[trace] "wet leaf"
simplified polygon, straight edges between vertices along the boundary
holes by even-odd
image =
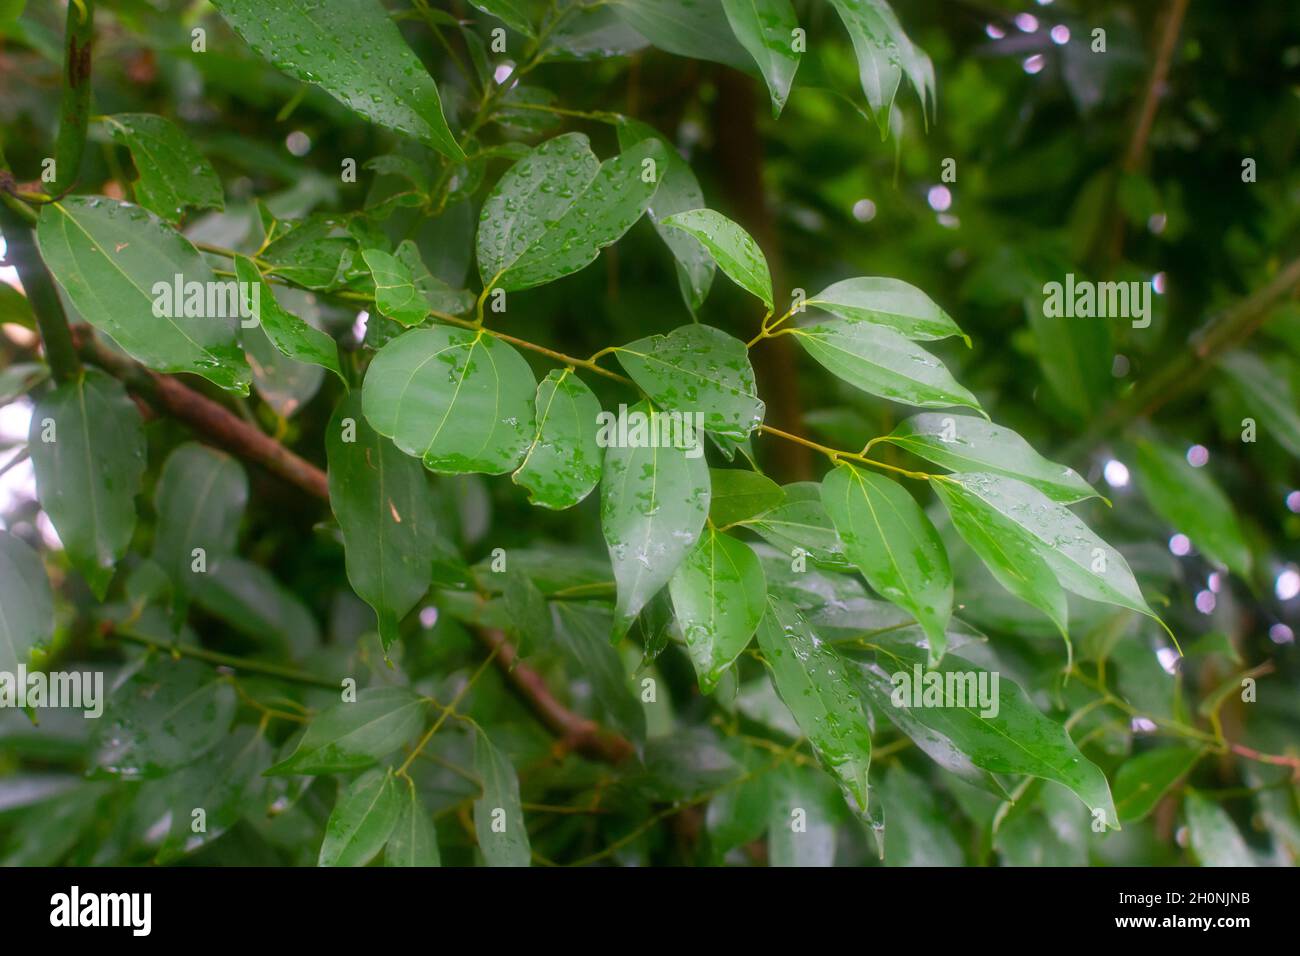
[[[762,74],[771,96],[773,116],[779,116],[789,94],[801,56],[794,48],[794,32],[799,26],[794,10],[788,0],[723,0],[723,7],[735,37],[751,56]]]
[[[253,299],[251,293],[245,293],[246,310],[260,325],[270,343],[282,354],[292,360],[322,367],[331,371],[343,381],[344,376],[340,365],[338,347],[333,338],[280,306],[269,284],[264,281],[254,263],[246,257],[235,256],[236,277],[247,289],[258,288],[257,299]]]
[[[946,645],[946,629],[952,611],[953,583],[947,554],[937,532],[913,497],[896,482],[851,465],[839,464],[822,482],[822,500],[844,545],[844,553],[881,596],[912,614],[927,633],[932,661],[942,656]]]
[[[602,451],[596,440],[600,404],[590,390],[569,368],[551,371],[538,386],[535,400],[536,430],[522,463],[512,476],[512,480],[529,491],[531,503],[542,507],[559,510],[571,507],[585,499],[598,483],[601,475]]]
[[[950,482],[934,479],[932,486],[947,508],[957,531],[983,562],[995,579],[1014,595],[1042,611],[1068,641],[1068,611],[1065,594],[1052,569],[1038,553],[1036,541],[1012,520],[973,502]]]
[[[928,101],[933,106],[935,95],[935,80],[933,66],[927,55],[913,44],[903,31],[893,11],[885,0],[831,0],[850,36],[857,58],[860,82],[883,139],[889,133],[892,105],[902,78],[905,74],[918,93],[924,113]]]
[[[951,652],[937,667],[925,668],[920,650],[898,648],[880,653],[876,662],[854,664],[861,686],[877,712],[885,716],[940,765],[976,785],[997,792],[998,786],[986,774],[1023,774],[1055,781],[1072,790],[1091,810],[1101,810],[1108,826],[1116,827],[1118,823],[1107,781],[1101,770],[1082,755],[1064,728],[1039,712],[1021,687],[1003,674],[985,671]]]
[[[834,774],[861,813],[868,807],[867,775],[871,756],[871,729],[860,694],[848,671],[849,666],[833,649],[818,638],[795,607],[778,598],[771,598],[757,633],[759,646],[769,667],[775,687],[824,765]]]
[[[199,152],[192,142],[175,124],[160,116],[142,113],[122,113],[104,117],[114,138],[128,147],[139,176],[133,187],[138,203],[172,224],[179,222],[187,208],[224,209],[224,197],[221,182],[211,165]]]
[[[977,398],[957,382],[945,366],[936,358],[892,329],[870,323],[841,319],[789,330],[808,354],[837,377],[870,394],[917,407],[941,407],[964,406],[982,411]]]
[[[647,602],[661,589],[694,546],[707,517],[710,500],[708,468],[702,455],[678,448],[647,444],[636,446],[628,445],[607,448],[602,479],[601,523],[617,583],[616,634],[623,635]],[[662,415],[643,402],[633,410],[647,416],[651,433],[657,432]]]
[[[715,690],[723,674],[746,648],[766,610],[767,589],[762,569],[756,556],[747,545],[710,527],[704,530],[696,546],[674,573],[669,583],[673,604],[702,692],[708,694]]]
[[[216,295],[219,288],[207,263],[187,240],[143,208],[100,197],[72,196],[43,206],[36,230],[42,259],[86,321],[108,335],[135,359],[160,372],[193,372],[226,389],[247,394],[251,372],[236,341],[238,295]],[[178,275],[182,286],[181,295],[175,295]]]
[[[630,117],[620,117],[617,129],[620,148],[625,150],[646,139],[658,139],[664,146],[665,161],[658,186],[647,212],[658,234],[674,257],[679,286],[688,309],[693,313],[701,307],[711,287],[715,271],[713,257],[700,241],[688,233],[664,225],[663,220],[673,214],[704,207],[703,192],[691,168],[668,140],[652,127]]]
[[[890,328],[909,339],[918,340],[936,340],[959,335],[970,345],[970,340],[947,314],[924,292],[901,280],[885,277],[857,277],[836,282],[807,300],[804,305],[821,309],[845,320],[866,322]]]
[[[1002,529],[1015,528],[1031,548],[1051,569],[1062,587],[1087,599],[1128,608],[1156,618],[1145,601],[1127,563],[1121,554],[1097,536],[1074,514],[1033,487],[1015,479],[985,473],[953,474],[945,483],[945,499],[960,500],[972,509],[972,514],[985,514]],[[999,515],[1010,523],[996,520]]]
[[[398,258],[378,249],[364,249],[362,256],[372,275],[375,285],[375,305],[381,314],[407,327],[421,324],[428,315],[428,307],[415,285],[409,270]]]
[[[893,444],[951,471],[983,471],[1018,479],[1033,486],[1055,501],[1066,505],[1098,495],[1095,490],[1074,470],[1043,458],[1020,436],[1009,429],[973,416],[938,413],[921,413],[904,420],[889,434],[876,440]]]
[[[436,84],[404,40],[379,0],[334,0],[326,5],[297,0],[268,5],[259,0],[216,0],[215,7],[255,52],[292,77],[315,84],[367,119],[415,138],[455,160],[465,158],[447,124]]]
[[[188,659],[155,658],[114,691],[106,704],[103,717],[96,727],[94,764],[99,773],[133,779],[160,777],[198,760],[224,740],[237,709],[235,688],[208,665]]]
[[[632,378],[661,409],[702,416],[703,429],[729,437],[743,439],[761,423],[765,407],[759,397],[745,343],[711,326],[695,324],[678,328],[667,335],[653,335],[617,348],[616,353],[620,362]]]
[[[584,135],[571,133],[546,141],[504,173],[484,203],[480,216],[477,244],[478,263],[485,285],[512,291],[533,288],[580,270],[596,259],[600,250],[618,240],[647,210],[666,162],[666,151],[658,140],[644,140],[613,159],[598,164]]]
[[[702,208],[673,214],[660,220],[664,226],[683,231],[701,242],[725,274],[740,286],[759,298],[769,310],[773,309],[774,298],[770,273],[765,256],[753,238],[739,225],[716,211]]]
[[[393,440],[402,451],[420,458],[431,471],[449,474],[477,473],[502,474],[517,468],[535,433],[533,403],[537,384],[527,363],[512,347],[481,331],[436,326],[408,331],[381,348],[368,369],[363,390],[363,405],[366,418],[378,433]]]
[[[785,501],[785,493],[774,481],[759,472],[742,469],[710,469],[710,478],[712,493],[709,516],[712,523],[721,528],[740,522],[748,522],[773,510]]]
[[[752,61],[734,37],[720,4],[695,0],[620,0],[612,6],[615,14],[660,49],[682,56],[717,62],[742,70],[752,70]]]

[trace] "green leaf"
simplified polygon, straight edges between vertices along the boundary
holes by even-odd
[[[422,726],[426,704],[423,700],[408,689],[395,687],[359,690],[355,702],[342,702],[322,712],[312,720],[295,749],[288,757],[267,770],[265,775],[320,775],[365,769],[410,741]]]
[[[255,264],[245,256],[235,256],[236,279],[245,284],[245,290],[258,289],[256,298],[245,291],[245,303],[250,316],[257,320],[269,340],[281,354],[293,360],[326,368],[345,381],[339,360],[338,345],[332,337],[310,325],[304,320],[282,308],[276,300],[271,286],[265,282]]]
[[[912,614],[927,633],[931,661],[940,659],[946,646],[946,628],[952,612],[953,582],[947,554],[937,532],[914,498],[894,481],[847,464],[840,464],[822,481],[822,501],[844,545],[844,552],[878,594]]]
[[[463,314],[474,308],[475,296],[467,290],[453,287],[446,282],[430,273],[422,258],[417,245],[412,240],[404,240],[396,249],[395,258],[409,273],[416,289],[424,298],[426,313],[430,310],[456,315]]]
[[[253,387],[259,398],[268,405],[276,417],[286,422],[303,410],[319,392],[325,378],[325,369],[319,365],[303,363],[285,356],[273,344],[263,329],[254,327],[241,330],[241,338],[253,375]],[[289,295],[302,296],[311,295],[302,290],[285,290]]]
[[[472,5],[484,12],[496,17],[518,32],[530,38],[535,35],[527,10],[516,0],[471,0]]]
[[[921,413],[902,422],[890,433],[871,442],[888,442],[952,471],[983,471],[1018,479],[1033,486],[1055,501],[1066,505],[1098,495],[1095,490],[1074,470],[1043,458],[1018,433],[973,416],[936,413]]]
[[[885,861],[887,866],[962,866],[965,862],[961,847],[950,828],[949,817],[938,799],[938,792],[924,780],[911,773],[900,762],[889,766],[879,786],[880,802],[884,805],[888,826],[885,838]]]
[[[925,669],[920,651],[901,648],[880,655],[878,662],[854,664],[862,686],[872,704],[939,764],[981,787],[989,784],[979,773],[1028,775],[1055,781],[1071,789],[1091,810],[1101,810],[1109,827],[1118,825],[1107,781],[1101,770],[1082,755],[1064,728],[1039,712],[1021,687],[999,672],[988,672],[951,652],[938,666]],[[971,688],[982,688],[997,696],[987,709],[969,698]],[[938,696],[933,700],[925,695],[927,689]]]
[[[1015,479],[986,473],[952,474],[945,482],[945,498],[960,499],[978,514],[988,515],[991,522],[999,515],[1011,523],[997,522],[1000,528],[1018,527],[1027,542],[1052,570],[1062,587],[1087,599],[1129,608],[1158,620],[1146,603],[1127,563],[1121,554],[1101,539],[1074,514],[1033,487]]]
[[[1248,580],[1252,569],[1252,555],[1229,499],[1202,468],[1192,467],[1182,454],[1166,446],[1144,440],[1137,443],[1137,483],[1153,509],[1176,531],[1186,534],[1197,548],[1215,563]]]
[[[522,463],[512,476],[512,480],[529,491],[531,504],[561,511],[578,504],[596,487],[601,475],[602,451],[596,440],[598,417],[601,411],[599,403],[590,390],[569,367],[551,371],[538,386],[535,400],[536,430]]]
[[[1247,406],[1263,420],[1264,431],[1273,437],[1293,456],[1300,457],[1300,399],[1295,395],[1291,382],[1284,373],[1285,369],[1266,362],[1255,354],[1242,351],[1233,351],[1219,359],[1219,366],[1236,386]]]
[[[1119,768],[1114,777],[1114,801],[1119,818],[1122,823],[1134,822],[1144,819],[1177,782],[1190,772],[1205,751],[1201,747],[1165,746],[1150,750],[1126,760]]]
[[[838,12],[851,39],[857,59],[860,81],[883,140],[889,132],[891,108],[904,73],[918,92],[924,112],[928,96],[932,104],[934,97],[934,78],[933,67],[928,57],[913,45],[902,29],[889,5],[883,0],[829,0]]]
[[[244,725],[234,729],[203,759],[170,775],[164,782],[167,803],[173,808],[171,827],[157,850],[155,861],[165,866],[210,844],[239,823],[248,805],[259,799],[265,783],[258,774],[269,761],[270,747],[256,726]],[[192,809],[204,809],[204,830],[194,833]]]
[[[15,675],[20,664],[26,664],[32,648],[50,638],[54,629],[53,595],[39,555],[21,540],[7,531],[0,531],[0,672]]]
[[[973,502],[950,482],[936,479],[931,485],[947,508],[957,531],[987,567],[996,580],[1011,593],[1043,612],[1058,629],[1068,643],[1068,611],[1065,594],[1052,569],[1038,553],[1036,542],[1015,522],[1001,514]]]
[[[612,626],[610,613],[604,606],[568,601],[557,601],[555,605],[555,638],[573,669],[590,683],[596,699],[615,725],[635,741],[644,741],[646,736],[646,716],[640,701],[632,692],[620,653],[608,642]]]
[[[97,599],[103,601],[116,566],[126,553],[136,524],[135,497],[140,489],[145,468],[146,445],[141,415],[121,384],[96,369],[88,369],[82,376],[64,383],[42,398],[33,411],[28,446],[34,467],[40,503],[57,531],[72,563],[86,578]]]
[[[664,225],[663,220],[673,214],[704,207],[703,192],[692,170],[670,141],[649,125],[628,117],[620,117],[616,128],[620,149],[626,150],[645,139],[657,139],[663,144],[666,161],[661,171],[660,182],[647,210],[657,232],[674,257],[679,286],[688,309],[693,313],[701,307],[711,287],[715,271],[714,258],[700,241],[685,232]]]
[[[234,686],[207,665],[193,660],[159,657],[152,660],[113,692],[105,706],[105,720],[96,728],[94,764],[100,773],[130,779],[162,777],[178,768],[196,762],[225,739],[238,705]]]
[[[526,654],[538,648],[548,647],[553,636],[553,622],[550,607],[545,596],[527,575],[517,565],[506,570],[503,592],[503,598],[506,612],[510,620],[510,632],[516,637],[520,652]]]
[[[257,642],[267,651],[288,657],[304,657],[319,648],[320,634],[314,618],[295,593],[282,585],[263,567],[235,557],[226,557],[215,573],[196,576],[195,599],[200,606],[241,633]]]
[[[753,58],[764,78],[771,96],[773,116],[779,116],[787,98],[799,64],[800,54],[794,50],[794,32],[799,26],[793,7],[788,0],[723,0],[723,7],[735,37]]]
[[[428,307],[416,287],[409,271],[402,262],[392,255],[377,249],[364,249],[362,255],[372,274],[375,285],[375,306],[381,314],[407,327],[421,324],[428,315]]]
[[[731,31],[720,4],[695,0],[615,0],[612,6],[616,14],[658,48],[681,56],[721,63],[743,71],[752,69],[752,62]]]
[[[700,208],[667,216],[661,220],[663,225],[683,231],[700,241],[713,257],[717,264],[734,282],[760,299],[771,311],[774,307],[774,297],[770,272],[765,256],[753,238],[739,225],[721,214],[709,209]]]
[[[384,853],[384,866],[389,867],[440,867],[441,863],[436,830],[417,792],[413,781],[408,776],[406,780],[405,793],[398,796],[399,806],[397,816]],[[402,791],[402,783],[394,781],[394,786]]]
[[[772,773],[768,834],[769,867],[830,867],[834,863],[840,814],[836,805],[834,789],[827,777],[813,769],[787,762]]]
[[[326,5],[294,0],[269,5],[260,0],[215,0],[214,6],[256,53],[299,81],[312,82],[367,119],[413,137],[456,161],[465,158],[447,124],[436,84],[404,40],[385,8],[376,0],[334,0]]]
[[[344,223],[333,216],[318,214],[291,225],[288,232],[282,234],[268,245],[261,255],[262,260],[270,264],[267,271],[306,288],[316,290],[335,290],[345,285],[355,257],[356,239],[344,234]]]
[[[546,141],[514,165],[502,176],[482,207],[477,238],[477,257],[484,285],[512,291],[528,289],[577,272],[595,260],[600,250],[618,240],[644,213],[654,195],[668,155],[659,140],[644,140],[612,159],[599,163],[591,152],[585,135],[570,133]]]
[[[942,362],[892,329],[869,323],[842,319],[789,330],[811,357],[839,378],[868,393],[906,404],[921,407],[966,406],[982,412],[977,398],[956,381]]]
[[[819,497],[791,500],[791,486],[785,486],[786,502],[744,523],[771,544],[792,558],[797,549],[802,551],[816,563],[835,569],[846,570],[852,566],[844,551],[844,546],[825,506],[821,501],[819,487],[814,485]]]
[[[667,335],[653,335],[616,348],[618,359],[632,378],[657,405],[667,410],[702,416],[703,429],[741,440],[761,424],[765,406],[759,397],[745,343],[711,326],[692,324],[675,329]]]
[[[511,166],[502,176],[483,204],[476,239],[476,254],[481,277],[485,285],[511,267],[544,236],[548,224],[559,220],[600,170],[600,162],[591,151],[587,137],[578,133],[569,133],[544,141]]]
[[[601,522],[617,582],[616,635],[623,634],[648,601],[663,587],[695,544],[706,519],[710,501],[709,471],[702,454],[690,458],[691,452],[679,448],[628,444],[607,448],[602,479]],[[643,401],[633,409],[648,417],[651,434],[658,433],[661,414]]]
[[[712,493],[709,516],[712,523],[721,528],[737,523],[752,521],[757,516],[763,516],[784,502],[786,493],[773,481],[759,472],[743,469],[711,469],[709,470]]]
[[[389,342],[378,352],[368,369],[363,388],[363,405],[366,418],[377,432],[392,439],[400,450],[422,459],[426,467],[435,472],[502,474],[516,469],[535,434],[533,402],[537,383],[526,361],[512,347],[482,331],[436,326],[412,330]]]
[[[240,520],[248,499],[248,483],[243,468],[233,457],[191,441],[178,447],[165,460],[155,492],[154,504],[158,519],[152,558],[162,567],[179,590],[187,594],[194,588],[194,574],[214,572],[221,559],[235,553]],[[202,549],[202,565],[195,553],[195,549]]]
[[[819,308],[845,320],[865,322],[890,328],[910,340],[937,340],[960,335],[969,347],[970,340],[947,314],[924,292],[903,281],[885,277],[858,277],[837,282],[805,301],[806,306]]]
[[[747,545],[709,527],[702,534],[696,547],[676,570],[668,584],[673,604],[702,692],[708,694],[715,690],[723,674],[745,649],[765,613],[767,592],[765,578],[757,557]]]
[[[778,598],[771,598],[757,633],[759,646],[770,670],[774,685],[822,762],[836,777],[861,814],[868,806],[867,776],[871,755],[871,728],[858,690],[850,679],[848,665],[830,646],[819,640],[800,613],[792,605]]]
[[[342,792],[327,822],[318,862],[318,866],[363,866],[376,856],[388,841],[397,822],[401,809],[396,781],[391,770],[377,768],[358,777]]]
[[[343,533],[348,581],[355,592],[375,610],[385,649],[397,638],[397,624],[425,594],[431,584],[433,560],[440,547],[427,477],[422,466],[372,429],[362,415],[362,398],[354,392],[338,406],[329,424],[326,439],[331,506]]]
[[[768,826],[771,809],[772,773],[763,772],[764,766],[759,761],[766,760],[768,755],[764,753],[761,757],[751,758],[749,768],[754,774],[737,785],[726,787],[710,799],[706,813],[706,825],[714,861],[721,864],[729,851],[761,838]],[[770,687],[770,682],[763,680],[763,685]]]
[[[522,810],[517,774],[511,763],[480,730],[475,737],[474,768],[482,784],[482,795],[474,801],[473,816],[479,847],[488,865],[495,867],[528,867],[531,860],[531,850]]]
[[[220,180],[208,161],[201,155],[192,142],[176,125],[161,116],[141,113],[122,113],[105,117],[114,138],[128,147],[140,177],[133,186],[137,202],[170,223],[179,222],[188,207],[224,209],[224,198]]]
[[[1219,804],[1195,792],[1187,792],[1184,805],[1192,851],[1201,865],[1211,867],[1255,867],[1258,863],[1232,819]]]
[[[1032,295],[1025,300],[1024,307],[1035,341],[1038,362],[1051,392],[1074,420],[1085,423],[1098,414],[1105,405],[1112,389],[1113,348],[1109,323],[1105,319],[1046,315],[1041,296]]]
[[[250,371],[236,340],[236,314],[239,300],[221,302],[213,315],[189,315],[190,294],[175,295],[176,277],[203,290],[202,312],[208,312],[206,301],[217,287],[211,270],[192,244],[143,208],[100,197],[71,196],[43,207],[36,227],[41,256],[80,314],[140,362],[160,372],[194,372],[223,388],[247,395]]]

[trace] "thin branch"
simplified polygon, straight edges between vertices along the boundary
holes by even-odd
[[[216,666],[230,668],[237,671],[262,675],[285,681],[334,690],[340,689],[342,683],[289,668],[225,654],[194,646],[158,640],[124,626],[105,621],[103,625],[103,636],[138,644],[164,652],[194,659]]]
[[[212,400],[182,384],[178,379],[152,372],[102,345],[83,327],[77,327],[78,352],[87,360],[122,381],[127,387],[163,412],[188,424],[210,442],[244,459],[255,463],[318,498],[328,501],[328,483],[324,472]]]

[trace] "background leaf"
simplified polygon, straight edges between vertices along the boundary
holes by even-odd
[[[75,567],[84,575],[97,598],[104,599],[117,564],[127,551],[136,524],[135,503],[145,468],[145,439],[139,411],[120,384],[98,370],[88,369],[82,377],[62,384],[42,399],[32,413],[32,433],[28,441],[37,480],[40,500]],[[45,420],[53,422],[53,441],[44,441]]]

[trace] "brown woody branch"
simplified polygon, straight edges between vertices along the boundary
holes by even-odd
[[[97,343],[88,327],[77,327],[75,337],[81,357],[122,381],[132,392],[166,414],[190,426],[201,438],[269,471],[323,501],[330,500],[326,473],[252,426],[217,403],[186,386],[176,378],[155,373]],[[501,632],[487,628],[477,628],[474,635],[495,654],[495,660],[513,689],[520,695],[543,724],[560,739],[561,744],[590,759],[616,764],[634,753],[631,742],[565,707],[553,694],[540,674],[520,661],[518,651]]]

